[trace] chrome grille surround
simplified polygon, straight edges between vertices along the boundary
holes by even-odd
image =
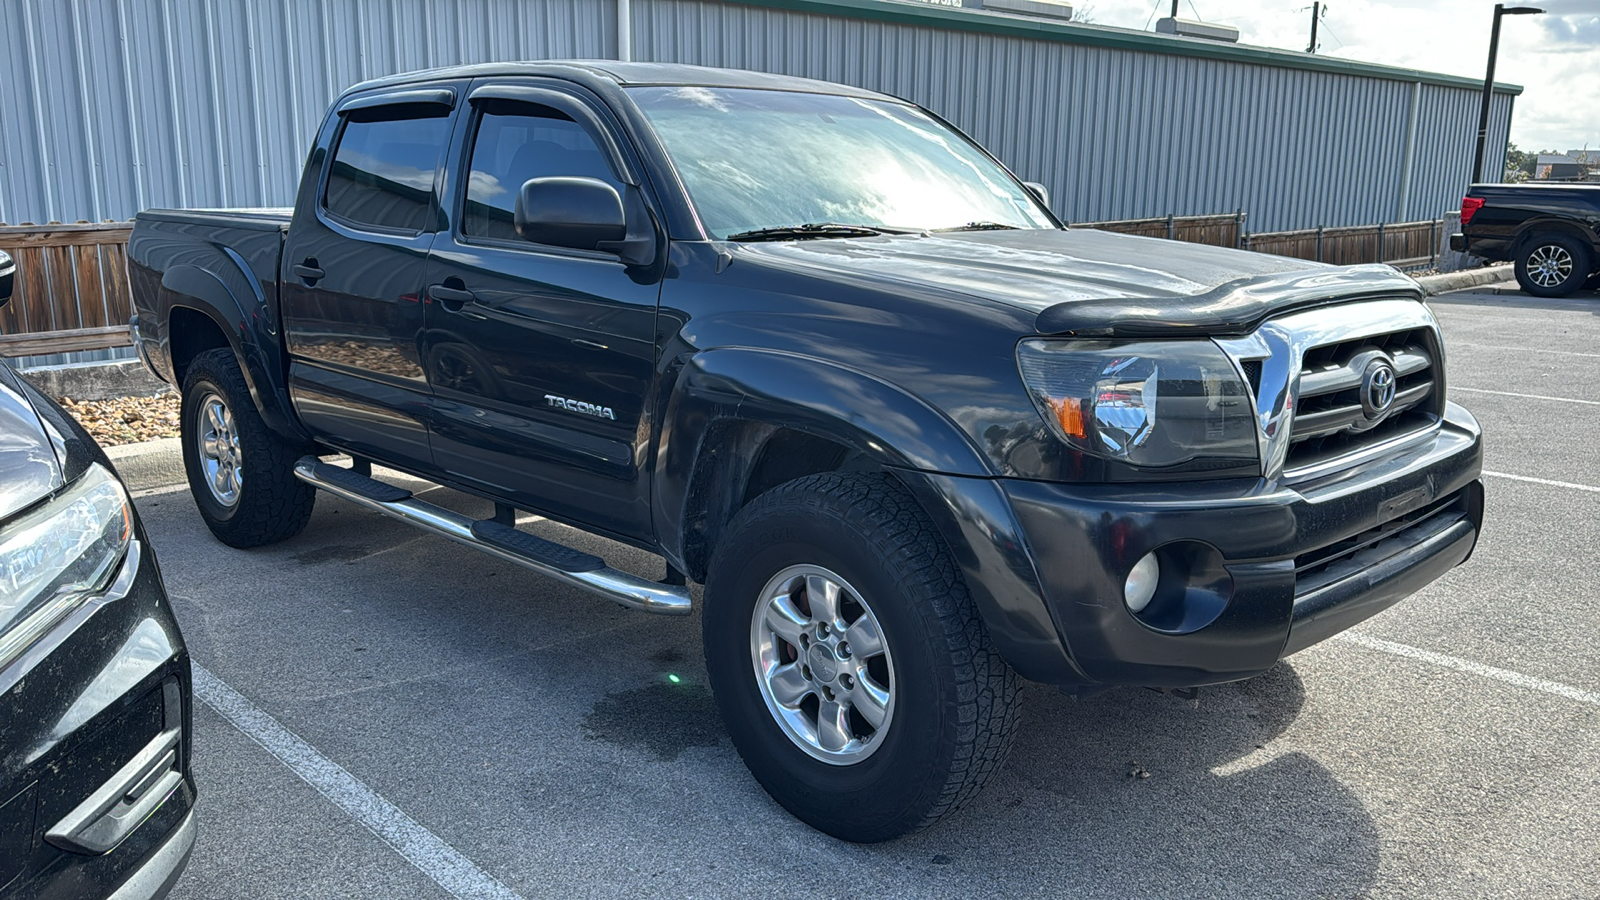
[[[1260,377],[1254,393],[1263,477],[1294,483],[1337,471],[1431,437],[1441,426],[1445,392],[1443,348],[1436,319],[1424,304],[1412,299],[1380,299],[1311,309],[1269,320],[1249,336],[1215,340],[1245,372],[1260,364]],[[1388,364],[1396,378],[1391,405],[1374,418],[1360,399],[1367,368],[1379,362]]]

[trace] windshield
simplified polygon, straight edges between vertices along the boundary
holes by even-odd
[[[653,126],[678,171],[705,229],[717,239],[770,229],[829,223],[898,230],[1011,227],[1036,229],[1056,227],[1024,187],[969,142],[915,107],[895,102],[799,92],[697,87],[636,87],[628,91]],[[817,236],[860,236],[837,232],[811,232]]]

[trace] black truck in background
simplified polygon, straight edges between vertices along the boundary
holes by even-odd
[[[1600,185],[1567,184],[1473,184],[1461,202],[1461,232],[1451,237],[1451,249],[1495,261],[1513,261],[1516,280],[1526,293],[1542,297],[1564,297],[1584,287],[1600,265]]]
[[[1016,722],[1019,676],[1085,695],[1119,685],[1184,688],[1243,679],[1394,604],[1468,558],[1483,520],[1480,427],[1447,397],[1442,334],[1416,283],[1385,266],[1346,267],[1062,226],[1031,187],[938,117],[902,100],[842,85],[752,72],[597,61],[496,64],[396,76],[356,86],[335,101],[315,139],[294,210],[144,211],[129,241],[136,348],[157,375],[182,388],[182,445],[195,505],[220,540],[242,548],[290,538],[306,527],[318,489],[637,610],[689,615],[697,581],[707,675],[731,739],[765,790],[810,825],[852,841],[884,840],[923,827],[962,805],[1002,763]],[[526,511],[660,555],[665,575],[645,579],[519,525]],[[374,464],[492,501],[495,514],[478,520],[428,502]]]

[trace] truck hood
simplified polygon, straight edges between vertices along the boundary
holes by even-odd
[[[959,293],[1035,313],[1038,333],[1097,337],[1144,337],[1247,333],[1269,316],[1289,310],[1374,296],[1423,298],[1417,283],[1384,265],[1336,267],[1301,260],[1188,243],[1114,234],[1090,229],[966,232],[730,245],[735,256],[823,271],[858,282],[864,277],[909,287]]]
[[[43,498],[63,485],[62,471],[55,452],[44,428],[30,401],[10,379],[17,378],[4,363],[0,363],[0,521]]]

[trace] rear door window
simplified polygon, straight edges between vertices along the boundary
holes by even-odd
[[[403,107],[379,107],[350,115],[336,148],[327,185],[325,207],[329,213],[356,226],[416,233],[429,229],[432,223],[431,211],[436,171],[449,134],[451,118],[446,114],[421,117]]]
[[[461,228],[464,236],[509,241],[519,240],[513,221],[515,202],[523,184],[536,177],[577,176],[600,179],[622,192],[623,186],[611,168],[606,156],[586,128],[562,112],[549,107],[509,101],[494,101],[484,104],[472,147],[471,164]]]

